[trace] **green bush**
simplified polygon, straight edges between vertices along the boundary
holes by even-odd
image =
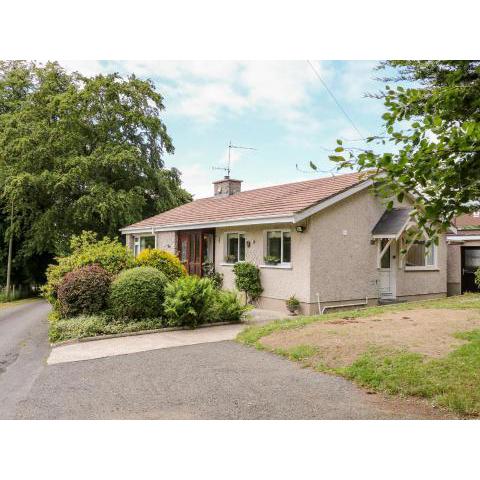
[[[213,283],[214,287],[217,289],[221,289],[223,285],[223,274],[220,273],[215,271],[215,266],[213,262],[209,261],[202,263],[203,272],[205,277],[210,279]]]
[[[135,332],[147,330],[159,329],[166,326],[163,318],[144,319],[133,322],[129,322],[117,321],[104,314],[90,315],[82,315],[65,319],[61,318],[58,312],[52,311],[49,316],[50,325],[49,332],[49,339],[51,343],[74,339],[103,335]]]
[[[130,320],[158,317],[162,316],[163,312],[164,291],[168,281],[165,275],[153,267],[138,267],[121,272],[112,284],[110,298],[110,313],[119,319]]]
[[[178,258],[178,257],[171,253],[160,249],[145,249],[139,254],[135,260],[136,264],[140,266],[147,266],[155,268],[163,273],[171,281],[186,275],[186,270]]]
[[[58,299],[60,311],[64,317],[74,316],[80,314],[91,314],[100,312],[106,307],[111,281],[111,276],[106,270],[97,265],[88,265],[69,272],[63,278],[58,288]]]
[[[215,292],[214,301],[211,311],[211,322],[240,322],[248,307],[241,304],[235,292],[223,291],[220,290]]]
[[[121,244],[118,240],[112,240],[106,237],[102,240],[98,241],[95,234],[91,232],[84,232],[79,236],[73,236],[70,245],[72,251],[70,255],[56,258],[57,264],[49,266],[47,270],[47,282],[42,289],[43,296],[51,303],[55,306],[56,304],[58,287],[63,277],[68,273],[80,267],[88,265],[96,264],[102,267],[110,274],[115,275],[123,270],[134,266],[134,258],[132,252]]]
[[[238,290],[245,292],[248,301],[252,302],[258,299],[263,291],[260,278],[260,271],[255,264],[247,262],[239,262],[234,265],[233,269],[235,276],[235,285]]]
[[[212,313],[215,297],[215,289],[211,280],[206,278],[201,278],[194,276],[188,276],[179,279],[168,285],[165,291],[165,297],[164,310],[169,325],[174,326],[187,326],[193,328],[203,323],[211,321]]]

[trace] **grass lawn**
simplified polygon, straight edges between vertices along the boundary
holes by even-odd
[[[285,356],[319,371],[341,375],[369,389],[396,395],[423,397],[436,405],[444,407],[459,414],[476,416],[480,414],[480,294],[470,294],[463,296],[330,313],[322,316],[300,317],[248,328],[239,334],[238,341]]]

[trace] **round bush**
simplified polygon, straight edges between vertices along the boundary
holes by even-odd
[[[144,318],[149,318],[160,317],[163,313],[164,290],[168,282],[167,278],[163,273],[152,267],[138,267],[121,272],[111,285],[110,304],[111,313],[119,319],[136,320]]]
[[[155,268],[163,273],[171,281],[186,275],[186,270],[180,261],[178,257],[171,253],[160,249],[145,249],[137,256],[136,261],[137,265],[142,266],[146,266]]]
[[[66,274],[61,281],[58,290],[58,300],[61,314],[65,317],[69,317],[81,314],[89,314],[98,313],[106,307],[111,283],[111,278],[109,273],[104,269],[98,265],[89,265],[74,270]]]

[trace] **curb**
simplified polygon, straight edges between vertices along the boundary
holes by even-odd
[[[142,330],[134,332],[129,332],[114,334],[100,335],[66,340],[49,345],[53,349],[62,346],[86,342],[96,341],[113,338],[117,338],[135,336],[157,333],[161,333],[174,331],[193,330],[205,328],[229,325],[240,325],[245,323],[243,322],[216,322],[218,323],[203,324],[195,328],[183,327],[168,327],[150,330]]]

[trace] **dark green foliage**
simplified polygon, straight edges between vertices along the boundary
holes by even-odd
[[[336,150],[340,153],[330,157],[340,168],[351,167],[370,172],[376,182],[375,191],[385,198],[397,197],[400,201],[408,194],[415,194],[416,219],[428,236],[435,239],[439,232],[447,229],[455,216],[479,209],[480,187],[480,83],[480,61],[463,60],[459,61],[386,61],[380,68],[395,69],[394,78],[384,79],[390,83],[400,82],[405,85],[387,86],[382,98],[387,110],[383,116],[385,134],[367,139],[384,151],[387,141],[391,146],[391,153],[375,153],[372,149],[358,153],[358,149],[340,145]]]
[[[145,318],[152,318],[161,317],[163,314],[164,291],[168,281],[165,275],[153,267],[138,267],[121,272],[112,284],[110,298],[110,313],[118,319],[127,321]]]
[[[260,271],[257,266],[252,263],[246,262],[239,262],[234,265],[233,269],[235,276],[235,284],[237,289],[244,292],[249,300],[250,301],[254,301],[259,298],[263,290],[260,278]]]
[[[134,266],[134,257],[130,250],[125,247],[117,240],[112,240],[108,238],[98,241],[94,232],[83,232],[78,236],[73,236],[71,240],[71,255],[56,258],[57,264],[50,265],[47,270],[47,282],[42,289],[43,296],[55,306],[57,295],[57,288],[65,274],[83,266],[95,264],[100,266],[112,275],[116,275],[122,270],[130,268]]]
[[[214,298],[214,302],[211,310],[210,317],[210,322],[240,322],[247,309],[248,308],[241,304],[235,292],[216,290]]]
[[[220,273],[215,271],[215,267],[213,262],[207,261],[202,264],[203,272],[205,277],[210,279],[213,283],[214,287],[218,289],[221,289],[223,285],[223,274]]]
[[[58,288],[58,299],[60,311],[64,317],[69,317],[81,314],[91,314],[100,312],[106,307],[111,281],[111,276],[107,271],[98,265],[88,265],[69,272],[63,278]]]
[[[193,328],[206,322],[210,322],[212,317],[211,312],[214,304],[216,291],[211,280],[206,278],[201,278],[194,276],[188,276],[179,279],[167,286],[165,293],[165,298],[164,309],[169,325],[174,326],[187,326]]]
[[[68,73],[56,63],[39,64],[24,62],[0,62],[0,255],[3,259],[10,230],[14,233],[14,281],[40,279],[46,265],[55,256],[67,253],[70,237],[85,230],[94,231],[101,236],[118,237],[121,227],[191,200],[191,196],[181,188],[180,172],[174,168],[165,169],[163,157],[175,150],[160,115],[164,109],[163,98],[151,81],[139,79],[133,75],[123,78],[117,74],[99,75],[90,78],[77,73]],[[12,201],[14,206],[13,229],[9,227]]]

